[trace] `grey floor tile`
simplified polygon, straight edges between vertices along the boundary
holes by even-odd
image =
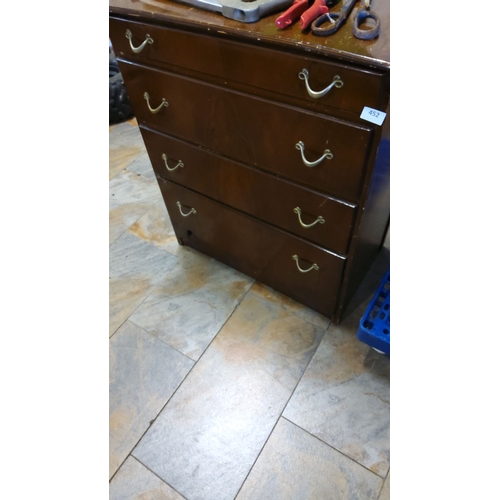
[[[159,412],[182,381],[193,365],[192,361],[132,323],[127,321],[115,334],[110,341],[110,380],[109,399],[110,421],[109,425],[110,437],[110,477],[114,474]]]
[[[147,151],[142,151],[126,168],[127,170],[135,173],[136,174],[151,180],[156,180],[156,176],[149,158]]]
[[[110,148],[109,157],[109,178],[112,179],[117,175],[123,171],[141,152],[141,148],[137,147],[121,147],[113,151]]]
[[[189,500],[226,500],[233,499],[267,439],[291,394],[324,334],[324,329],[303,320],[277,304],[266,300],[258,294],[249,292],[133,452],[134,456]]]
[[[284,295],[260,283],[256,282],[252,288],[252,292],[258,294],[266,300],[278,304],[288,311],[304,320],[326,329],[330,323],[330,319],[314,311],[307,307]]]
[[[133,203],[129,203],[117,205],[109,210],[109,243],[112,243],[120,236],[132,225],[146,214],[151,208],[151,204],[147,202],[137,202]]]
[[[162,248],[168,251],[172,252],[172,246],[178,246],[177,240],[166,208],[163,200],[159,200],[156,204],[151,207],[142,217],[137,220],[128,228],[128,232],[146,241]]]
[[[138,238],[131,234],[125,233],[110,245],[109,258],[109,292],[110,336],[127,319],[152,291],[155,285],[174,269],[178,262],[178,258],[167,252]]]
[[[360,319],[371,297],[363,288],[358,292],[364,299],[355,310],[339,325],[330,326],[308,368],[284,411],[283,416],[384,478],[389,468],[390,401],[390,362],[388,357],[378,353],[357,339],[357,331]],[[370,290],[375,289],[382,276],[373,272],[364,282],[364,286]]]
[[[173,298],[205,288],[217,289],[224,286],[225,283],[235,281],[243,281],[245,285],[253,283],[253,280],[245,275],[197,251],[186,246],[180,246],[177,242],[171,252],[178,260],[179,264],[174,270],[169,277],[168,283],[164,283],[161,289],[161,293],[166,297]]]
[[[131,316],[131,320],[193,359],[197,360],[224,324],[250,287],[253,281],[246,276],[191,249],[184,248],[176,253],[179,263],[162,284],[158,286]]]
[[[109,145],[111,150],[118,149],[124,147],[136,147],[142,150],[146,150],[144,144],[136,119],[109,126]]]
[[[138,127],[128,122],[124,122],[110,127],[109,132],[109,178],[112,179],[135,160],[139,155],[145,151],[145,147]]]
[[[280,419],[236,499],[239,500],[377,500],[382,484],[382,479],[359,465],[301,429],[284,419]]]
[[[123,277],[132,277],[140,275],[150,278],[153,282],[157,282],[161,280],[165,274],[171,271],[180,260],[171,254],[160,249],[128,233],[125,233],[110,246],[109,266],[110,277],[113,279]]]
[[[132,457],[128,457],[110,483],[109,492],[109,500],[183,500],[183,497]]]
[[[125,169],[109,181],[109,198],[110,208],[114,208],[119,205],[127,203],[148,202],[153,205],[161,199],[161,192],[156,180],[152,180]]]
[[[150,180],[127,170],[123,170],[112,179],[109,184],[109,240],[111,244],[114,241],[139,219],[161,200],[161,193],[155,180]]]
[[[109,336],[112,336],[116,331],[129,317],[145,299],[155,286],[150,279],[141,277],[128,277],[110,280],[109,285]]]
[[[166,300],[158,299],[155,292],[132,314],[131,319],[149,330],[170,345],[194,360],[198,360],[212,340],[230,316],[241,297],[246,292],[242,286],[237,288],[238,296],[233,294],[233,289],[229,283],[226,290],[213,291],[209,289],[203,289],[184,295]]]

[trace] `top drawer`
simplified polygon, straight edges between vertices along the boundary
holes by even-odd
[[[388,75],[381,71],[362,69],[323,60],[221,39],[214,36],[208,36],[140,23],[110,18],[110,36],[115,52],[121,57],[151,65],[163,64],[201,73],[227,81],[257,88],[279,94],[285,99],[289,97],[301,100],[306,107],[319,106],[328,109],[339,108],[359,115],[365,106],[385,110],[387,105],[388,87]],[[335,78],[338,82],[322,97],[311,97],[308,92],[305,80],[298,76],[303,70],[307,70],[309,87],[314,92],[320,92],[332,84]]]

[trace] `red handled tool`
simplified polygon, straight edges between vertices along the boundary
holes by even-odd
[[[309,0],[294,0],[292,6],[288,9],[275,20],[275,25],[282,29],[290,25],[293,21],[299,17],[306,11],[309,6]]]
[[[315,0],[309,9],[307,9],[301,17],[301,29],[303,30],[307,28],[315,19],[329,11],[328,5],[331,5],[336,2],[324,0]]]
[[[294,0],[293,5],[275,20],[275,25],[282,29],[288,26],[299,17],[301,21],[300,26],[302,30],[308,28],[311,23],[320,16],[328,12],[330,5],[334,4],[338,0]]]

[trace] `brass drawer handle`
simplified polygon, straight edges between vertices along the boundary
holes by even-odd
[[[195,209],[193,208],[187,213],[183,213],[182,208],[182,206],[180,202],[178,200],[176,203],[182,216],[186,217],[192,214],[196,214],[197,213]]]
[[[151,38],[149,34],[146,35],[146,38],[140,46],[136,47],[133,46],[132,41],[132,34],[131,32],[128,28],[125,35],[129,42],[131,48],[134,53],[139,53],[143,50],[147,43],[148,44],[153,44],[154,42],[152,38]]]
[[[313,98],[320,98],[327,94],[333,87],[340,88],[345,84],[343,82],[338,75],[335,76],[331,84],[327,87],[321,91],[314,91],[310,88],[308,80],[309,76],[307,69],[303,69],[298,75],[299,79],[304,80],[308,94]]]
[[[301,141],[300,140],[295,146],[299,151],[300,149],[303,162],[307,167],[315,167],[325,159],[331,159],[333,158],[333,154],[327,149],[325,150],[323,155],[317,160],[313,162],[310,162],[305,158],[304,153],[305,144]]]
[[[314,222],[310,224],[306,224],[302,221],[301,216],[301,212],[302,214],[300,207],[296,207],[293,211],[298,215],[299,222],[302,227],[306,228],[310,228],[314,226],[319,223],[324,225],[325,221],[325,220],[322,216],[318,216],[318,218]]]
[[[148,107],[151,113],[155,114],[158,113],[163,106],[168,107],[169,105],[165,98],[162,99],[162,103],[156,108],[154,109],[150,106],[149,99],[150,97],[148,93],[146,91],[144,94],[144,97],[147,102]]]
[[[299,258],[297,255],[293,255],[292,257],[296,262],[298,270],[303,273],[306,273],[312,270],[319,270],[319,266],[315,263],[313,263],[311,267],[309,269],[305,270],[302,269],[299,265]]]
[[[177,169],[178,168],[183,168],[184,166],[183,162],[181,161],[178,162],[176,166],[172,168],[168,166],[167,159],[168,161],[166,154],[162,154],[162,158],[168,171],[173,171]]]

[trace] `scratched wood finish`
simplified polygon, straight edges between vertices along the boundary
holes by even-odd
[[[141,127],[141,131],[154,169],[159,180],[170,180],[283,229],[337,253],[346,254],[354,222],[356,206],[284,181],[260,171],[234,162],[163,134]],[[293,211],[298,206],[302,212],[301,218],[305,224],[313,224],[319,216],[323,217],[324,223],[316,223],[313,227],[305,228],[299,223],[298,215]],[[166,164],[163,155],[168,159]],[[183,166],[178,167],[180,161]]]
[[[330,317],[335,313],[337,302],[337,295],[345,262],[345,259],[332,253],[236,212],[192,191],[167,181],[159,184],[177,236],[183,243],[229,265],[255,279],[283,292],[290,297]],[[297,255],[301,269],[307,270],[316,263],[319,269],[306,272],[300,272],[292,255]],[[181,210],[185,215],[193,209],[197,212],[183,217]],[[182,205],[179,209],[177,202]]]

